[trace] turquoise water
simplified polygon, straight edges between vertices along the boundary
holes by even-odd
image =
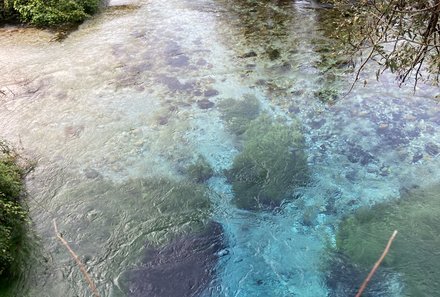
[[[339,280],[331,277],[323,262],[329,246],[334,246],[339,221],[360,207],[397,199],[402,193],[416,187],[423,188],[439,182],[440,108],[434,98],[439,89],[422,84],[415,95],[411,86],[398,88],[392,75],[386,74],[376,82],[372,64],[353,92],[344,96],[354,76],[349,68],[322,69],[319,65],[330,42],[325,35],[325,20],[330,12],[311,1],[151,1],[132,2],[127,7],[115,5],[81,26],[62,42],[56,42],[52,33],[33,29],[2,28],[0,32],[0,62],[3,70],[0,76],[0,117],[1,135],[39,163],[28,179],[29,204],[39,252],[16,286],[16,296],[89,296],[89,291],[73,261],[53,235],[52,221],[55,217],[64,236],[84,261],[103,296],[351,296],[362,277],[349,277],[341,270]],[[304,138],[304,150],[310,175],[307,184],[283,189],[283,202],[264,209],[250,210],[237,207],[235,191],[227,173],[237,156],[247,148],[243,136],[232,133],[221,107],[229,99],[258,102],[261,113],[283,126],[299,130]],[[397,272],[392,274],[372,296],[403,296],[404,282]],[[192,179],[188,168],[202,157],[212,169],[212,173],[198,180]],[[318,91],[331,88],[331,101],[324,103]]]

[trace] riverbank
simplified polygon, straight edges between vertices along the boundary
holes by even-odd
[[[21,247],[26,230],[27,214],[26,208],[22,206],[23,187],[23,180],[25,171],[18,163],[18,155],[5,143],[0,140],[0,278],[0,291],[5,284],[20,273],[18,268],[20,259]]]

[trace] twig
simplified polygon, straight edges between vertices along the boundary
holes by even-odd
[[[95,297],[100,297],[99,293],[95,284],[87,272],[85,267],[83,263],[81,261],[78,256],[71,248],[68,243],[62,236],[58,231],[57,225],[55,219],[53,219],[53,224],[55,232],[57,237],[61,242],[67,249],[76,263],[82,273]]]
[[[380,258],[379,259],[375,264],[371,270],[367,277],[362,284],[358,292],[355,296],[356,297],[361,297],[361,296],[367,285],[373,276],[380,265],[387,254],[393,241],[395,238],[398,232],[399,231],[395,230],[389,240]]]

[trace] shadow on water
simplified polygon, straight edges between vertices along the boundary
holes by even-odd
[[[149,296],[154,297],[161,297],[165,296],[174,297],[187,297],[200,295],[215,277],[215,267],[221,251],[225,248],[222,227],[217,223],[211,222],[206,229],[202,232],[176,238],[172,240],[160,249],[147,247],[146,255],[141,265],[132,270],[123,273],[119,276],[118,281],[122,289],[128,296],[139,297]]]

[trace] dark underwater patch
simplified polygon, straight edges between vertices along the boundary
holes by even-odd
[[[344,152],[350,162],[355,163],[359,163],[364,166],[372,162],[376,161],[376,159],[372,154],[367,151],[365,151],[362,147],[353,144]]]
[[[216,263],[219,258],[219,252],[225,248],[223,237],[223,230],[220,224],[213,222],[207,226],[205,230],[199,233],[181,236],[175,239],[163,247],[158,249],[152,248],[147,248],[146,256],[142,264],[139,268],[125,272],[122,276],[120,281],[124,291],[128,296],[135,297],[186,297],[199,295],[208,285],[214,277]]]
[[[189,92],[194,89],[194,83],[192,82],[181,83],[176,77],[172,77],[164,75],[162,75],[158,77],[157,82],[162,84],[166,86],[170,91],[175,92]]]
[[[351,263],[347,257],[341,254],[334,254],[330,265],[326,275],[326,284],[329,289],[329,297],[350,297],[355,296],[360,286],[367,275],[368,271],[357,266]],[[380,268],[367,287],[362,296],[367,297],[385,297],[390,296],[389,284],[382,281],[387,279],[388,272]]]

